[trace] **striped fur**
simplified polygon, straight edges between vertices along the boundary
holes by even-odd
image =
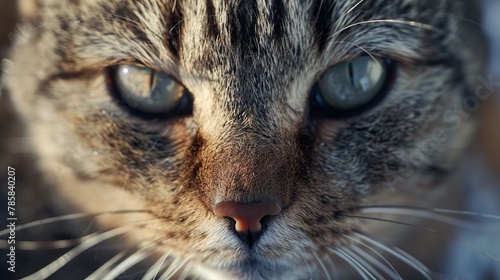
[[[47,0],[39,2],[39,13],[26,23],[12,54],[13,66],[5,78],[17,107],[27,123],[40,159],[39,167],[54,184],[54,190],[84,212],[139,209],[148,210],[142,219],[152,221],[130,231],[125,242],[131,246],[159,240],[155,252],[162,255],[167,251],[193,265],[192,274],[215,279],[324,279],[326,275],[321,265],[335,250],[351,244],[356,232],[385,232],[388,237],[399,232],[348,217],[359,215],[359,206],[372,203],[401,204],[427,207],[439,202],[444,191],[443,174],[453,173],[471,132],[473,118],[463,119],[456,113],[467,95],[472,93],[484,60],[484,45],[478,28],[462,19],[478,20],[474,1],[460,0],[314,0],[309,1],[289,0]],[[338,63],[366,54],[394,59],[395,68],[387,98],[376,108],[358,117],[345,120],[333,120],[316,116],[311,110],[311,88],[325,70]],[[109,67],[123,63],[139,64],[167,73],[183,84],[193,94],[193,115],[164,121],[146,121],[132,116],[112,99],[106,79]],[[278,198],[285,211],[267,221],[266,231],[257,245],[251,249],[245,248],[231,231],[230,221],[215,216],[210,210],[216,202],[228,200],[250,202]],[[121,226],[125,221],[112,217],[101,217],[100,222],[105,229]]]

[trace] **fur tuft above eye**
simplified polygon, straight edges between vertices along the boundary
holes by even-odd
[[[315,105],[323,112],[314,112],[330,118],[345,118],[357,115],[369,109],[382,100],[385,95],[384,87],[387,83],[389,71],[390,61],[370,56],[361,56],[349,61],[335,65],[326,71],[320,78],[314,87],[313,92],[313,106]]]
[[[192,114],[192,101],[184,86],[171,77],[163,73],[155,71],[150,68],[131,65],[120,65],[112,68],[111,83],[118,101],[134,114],[146,119],[163,119],[186,115]]]

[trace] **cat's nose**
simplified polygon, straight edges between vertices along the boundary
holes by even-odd
[[[231,218],[236,222],[235,229],[240,239],[245,242],[251,247],[257,240],[260,236],[262,228],[261,221],[265,216],[269,216],[278,215],[281,211],[281,207],[278,203],[274,202],[241,203],[227,201],[225,202],[221,202],[216,204],[213,211],[216,216],[223,217],[227,217]]]

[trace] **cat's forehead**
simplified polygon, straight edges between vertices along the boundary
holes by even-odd
[[[431,12],[427,1],[347,0],[339,1],[325,0],[303,1],[261,0],[249,1],[175,0],[114,1],[93,0],[89,1],[50,1],[45,13],[61,27],[54,31],[53,25],[48,25],[61,41],[71,41],[71,45],[65,44],[64,51],[71,51],[69,47],[80,48],[73,53],[83,56],[104,56],[108,59],[135,59],[150,66],[154,64],[179,66],[179,62],[191,70],[209,72],[216,67],[229,67],[244,62],[251,62],[244,66],[263,67],[258,63],[265,61],[265,66],[286,61],[298,67],[300,62],[315,63],[314,59],[330,63],[344,59],[351,53],[377,50],[387,53],[393,52],[405,59],[417,59],[433,53],[433,48],[439,48],[439,44],[427,44],[425,54],[419,45],[424,32],[438,33],[446,22],[445,16],[441,17],[434,11],[448,12],[449,1],[441,1],[432,4],[444,6]]]
[[[402,61],[416,61],[437,60],[450,53],[445,51],[443,26],[447,24],[447,17],[436,15],[435,11],[447,12],[451,1],[440,1],[431,5],[442,5],[441,9],[430,9],[429,1],[381,0],[345,0],[341,1],[325,0],[302,1],[264,0],[247,1],[239,0],[216,1],[212,0],[173,0],[113,1],[96,0],[92,1],[48,1],[45,12],[51,24],[47,24],[47,29],[58,42],[55,53],[62,61],[58,64],[78,69],[92,65],[100,70],[105,64],[130,63],[139,63],[172,75],[191,90],[197,101],[206,104],[218,101],[217,108],[227,108],[235,118],[250,119],[252,115],[259,119],[263,116],[280,116],[282,108],[291,107],[287,119],[296,112],[305,110],[309,91],[317,78],[330,66],[357,56],[366,54],[392,57]]]
[[[112,1],[94,0],[90,1],[49,1],[45,11],[52,24],[46,26],[58,41],[57,53],[69,65],[75,64],[84,67],[93,63],[99,67],[106,63],[110,64],[129,61],[137,62],[184,79],[190,75],[223,82],[220,86],[228,87],[226,81],[239,83],[230,86],[255,87],[251,90],[269,90],[270,82],[283,89],[283,84],[299,76],[304,80],[317,78],[328,67],[356,56],[370,54],[393,57],[401,60],[414,61],[437,60],[445,53],[441,27],[446,24],[446,18],[426,11],[430,6],[427,1],[381,0],[345,0],[341,1],[325,0],[303,1],[263,0],[247,1],[179,0]],[[440,1],[432,5],[443,5],[442,13],[446,12],[449,1]],[[310,76],[304,77],[304,71]]]

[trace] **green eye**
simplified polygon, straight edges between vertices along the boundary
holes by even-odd
[[[121,65],[114,68],[113,82],[115,90],[119,100],[132,112],[146,118],[166,118],[178,115],[183,115],[190,112],[188,106],[190,102],[187,97],[185,88],[179,83],[168,75],[158,72],[146,67],[142,67],[131,65]]]
[[[359,113],[368,109],[375,101],[379,101],[383,96],[383,88],[386,83],[388,72],[388,66],[386,60],[369,56],[363,56],[334,66],[325,72],[318,82],[316,87],[317,91],[315,98],[316,103],[328,111],[327,114],[337,117],[348,117]]]

